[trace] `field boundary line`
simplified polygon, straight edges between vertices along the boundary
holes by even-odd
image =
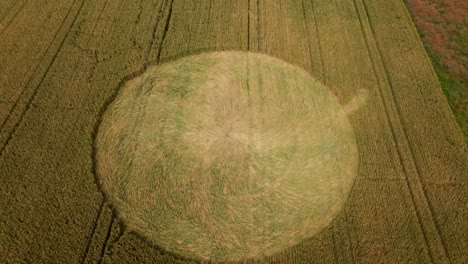
[[[77,12],[72,22],[69,27],[67,32],[60,43],[56,51],[48,65],[38,84],[33,88],[33,92],[31,96],[26,102],[25,108],[21,112],[18,119],[9,132],[6,140],[0,148],[0,156],[2,156],[5,150],[16,131],[16,130],[22,122],[24,117],[31,107],[31,104],[34,100],[40,87],[41,87],[44,80],[48,74],[51,67],[54,63],[56,59],[58,54],[61,50],[66,39],[67,39],[71,29],[75,23],[77,18],[80,13],[83,6],[85,0],[82,0]],[[27,89],[33,78],[35,74],[33,74],[18,97],[13,106],[10,110],[8,115],[0,127],[1,132],[8,121],[12,115],[13,111],[15,111],[21,98]],[[63,26],[67,20],[73,8],[78,0],[74,0],[74,1],[62,23],[46,51],[42,57],[41,60],[45,57],[56,38]],[[36,71],[40,67],[41,63],[39,63],[35,70]]]
[[[403,134],[402,139],[403,147],[398,143],[395,131],[395,126],[390,120],[387,106],[382,96],[382,84],[378,75],[372,53],[369,48],[369,41],[367,38],[360,14],[359,17],[362,33],[365,37],[367,47],[372,64],[375,76],[378,82],[380,97],[384,106],[388,124],[389,124],[394,142],[398,153],[399,161],[405,175],[405,181],[411,197],[422,233],[424,237],[427,249],[432,262],[436,261],[435,260],[434,252],[431,249],[427,235],[426,226],[423,222],[421,214],[422,209],[418,207],[415,198],[415,190],[407,176],[413,174],[408,171],[408,166],[414,167],[417,180],[421,187],[424,202],[427,203],[431,220],[434,225],[439,241],[441,248],[442,246],[444,260],[447,261],[448,259],[446,244],[442,236],[438,225],[435,220],[433,208],[427,197],[427,192],[426,187],[421,177],[421,169],[415,157],[414,151],[409,141],[407,130],[401,121],[402,116],[399,105],[394,94],[394,86],[391,79],[385,62],[382,56],[382,50],[376,37],[375,30],[371,22],[367,5],[365,0],[360,0],[364,8],[366,19],[369,25],[371,34],[377,53],[377,60],[381,61],[381,66],[384,73],[383,80],[389,87],[392,104],[398,115],[396,119],[396,126],[401,128]],[[409,159],[410,158],[409,164],[405,164],[403,160],[401,147],[410,151]],[[356,9],[358,12],[356,0],[353,0]]]
[[[29,1],[30,0],[25,0],[22,5],[10,19],[6,25],[0,30],[0,36],[1,36],[15,19],[18,15],[24,8],[25,6]],[[11,9],[5,12],[5,16],[0,22],[0,24],[4,22],[7,18],[11,11],[15,7],[16,7],[18,2],[16,2],[11,8]]]

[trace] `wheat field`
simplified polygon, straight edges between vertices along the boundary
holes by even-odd
[[[346,201],[330,222],[317,233],[300,240],[260,260],[248,259],[245,263],[464,263],[468,258],[467,192],[468,154],[463,138],[441,89],[427,54],[403,2],[396,0],[274,0],[204,1],[182,0],[94,0],[33,1],[23,0],[5,0],[0,2],[0,194],[2,204],[0,215],[0,263],[199,263],[205,260],[178,253],[152,240],[128,224],[129,220],[116,210],[100,179],[96,160],[99,150],[98,135],[106,112],[125,85],[147,71],[193,55],[222,51],[247,51],[275,58],[301,69],[324,85],[342,107],[353,114],[346,116],[352,129],[359,157],[354,181]],[[367,101],[361,106],[359,95],[362,88],[367,92]],[[228,190],[242,187],[227,184]],[[184,140],[192,140],[189,132]]]

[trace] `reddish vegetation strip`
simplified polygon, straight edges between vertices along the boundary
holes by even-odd
[[[467,31],[468,21],[468,1],[464,0],[407,0],[411,10],[414,19],[417,26],[423,35],[423,40],[428,50],[438,57],[440,65],[449,69],[454,74],[450,77],[462,79],[468,72],[468,59],[463,53],[464,48],[466,54],[466,43],[468,40]]]

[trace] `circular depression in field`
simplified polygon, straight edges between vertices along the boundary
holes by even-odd
[[[120,217],[129,228],[164,249],[189,258],[228,261],[269,256],[296,244],[322,230],[340,210],[346,201],[357,172],[358,154],[353,130],[342,107],[335,96],[322,84],[304,71],[281,60],[260,54],[244,52],[215,52],[190,56],[149,69],[141,75],[125,83],[103,115],[96,139],[96,166],[98,179],[103,190]]]

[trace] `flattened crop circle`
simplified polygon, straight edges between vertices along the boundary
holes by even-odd
[[[128,227],[156,245],[185,257],[218,261],[232,261],[273,255],[312,236],[324,228],[338,212],[346,201],[357,172],[358,154],[354,133],[343,108],[329,90],[301,69],[269,56],[244,52],[213,52],[187,57],[152,68],[125,84],[103,115],[96,139],[96,168],[101,187]]]

